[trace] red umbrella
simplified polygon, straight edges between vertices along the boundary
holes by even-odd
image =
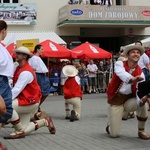
[[[81,59],[85,59],[90,58],[88,59],[92,59],[96,58],[94,59],[105,58],[111,58],[112,56],[113,55],[109,52],[105,50],[103,50],[103,49],[96,46],[95,45],[88,42],[86,42],[78,46],[71,50],[76,53],[77,53],[77,58]]]
[[[15,44],[14,43],[10,43],[7,47],[6,45],[6,48],[12,57],[13,58],[15,58],[16,55],[15,54],[13,51],[15,48]]]
[[[71,58],[77,56],[76,53],[74,53],[66,48],[50,40],[46,40],[40,43],[42,46],[44,50],[42,54],[42,57],[46,57],[53,58],[51,57],[56,58]]]
[[[15,58],[15,53],[13,51],[15,48],[15,44],[13,42],[8,45],[3,44],[5,43],[0,42],[8,51],[12,57],[13,58]]]

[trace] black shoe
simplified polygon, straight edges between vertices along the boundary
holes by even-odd
[[[73,122],[75,119],[75,111],[73,110],[71,111],[70,122]]]
[[[65,119],[68,120],[71,118],[68,116],[66,116]]]
[[[109,127],[109,125],[107,125],[106,127],[106,131],[109,135],[110,134]]]

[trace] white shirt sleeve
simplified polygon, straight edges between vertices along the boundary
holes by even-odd
[[[30,65],[35,71],[35,72],[40,73],[47,73],[48,71],[47,67],[46,66],[40,57],[36,56],[32,56],[29,60],[30,61],[28,61]]]
[[[80,86],[80,77],[79,76],[75,76],[76,83],[77,82]]]
[[[25,87],[25,86],[33,81],[34,77],[32,73],[28,71],[23,71],[19,76],[17,81],[15,85],[12,89],[12,99],[16,98],[21,92]]]
[[[129,81],[133,76],[125,70],[124,66],[122,61],[117,61],[115,64],[115,69],[114,67],[116,75],[124,82],[128,84]]]

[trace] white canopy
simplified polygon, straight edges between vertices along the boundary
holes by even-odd
[[[144,47],[148,47],[150,44],[150,37],[142,40],[141,41]],[[136,44],[134,43],[130,44],[125,46],[130,46]],[[136,42],[136,41],[135,40],[135,42]]]
[[[10,31],[12,32],[8,32],[6,37],[4,41],[1,41],[5,44],[8,44],[12,38],[14,39],[14,43],[16,43],[17,40],[21,40],[34,39],[39,39],[39,43],[40,42],[47,40],[50,40],[58,44],[61,44],[66,45],[66,42],[55,33],[56,32],[50,31],[32,31],[34,32],[30,31]]]

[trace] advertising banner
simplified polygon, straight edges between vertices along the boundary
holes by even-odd
[[[37,21],[37,19],[36,4],[34,3],[27,3],[23,4],[17,3],[0,3],[0,20],[4,20],[6,21],[8,25],[35,25]]]
[[[35,46],[35,45],[39,44],[39,39],[30,39],[26,40],[18,40],[16,41],[17,47],[23,46],[27,47],[30,51],[33,51]]]

